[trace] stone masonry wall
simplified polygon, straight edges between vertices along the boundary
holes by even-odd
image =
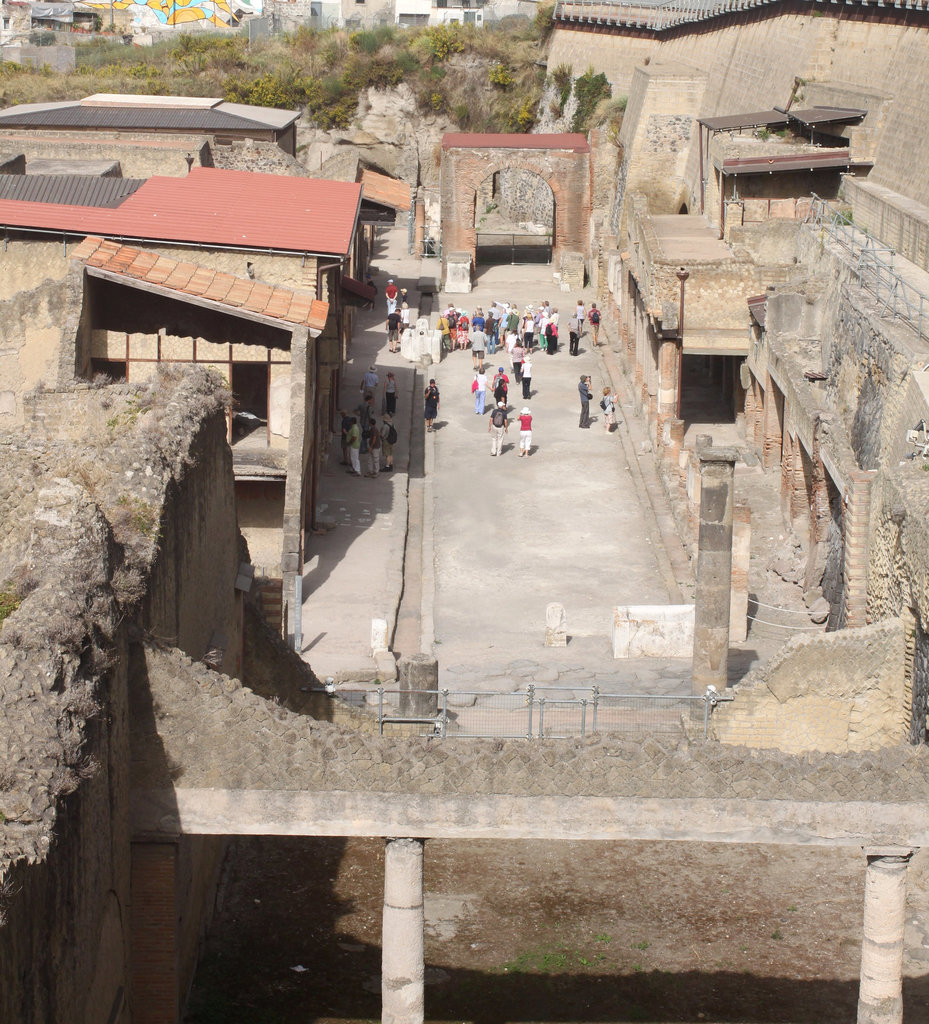
[[[904,635],[902,623],[896,618],[877,625],[831,633],[793,637],[778,654],[733,689],[734,702],[719,705],[712,718],[716,738],[723,743],[781,750],[795,755],[809,751],[834,752],[873,750],[905,740],[903,688]]]
[[[0,1020],[19,1024],[129,1022],[130,835],[129,830],[130,752],[129,695],[144,692],[144,678],[132,674],[132,638],[145,635],[180,643],[197,659],[217,626],[228,630],[227,666],[237,663],[240,613],[233,583],[241,552],[235,519],[221,385],[201,370],[164,376],[147,388],[121,386],[40,392],[30,397],[28,427],[36,426],[38,438],[0,435],[0,584],[12,579],[26,597],[0,628],[0,814]],[[180,843],[177,860],[178,987],[185,990],[193,967],[199,923],[210,908],[221,843],[194,838]],[[109,417],[86,415],[98,407]]]

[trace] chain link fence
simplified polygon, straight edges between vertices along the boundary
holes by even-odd
[[[734,699],[709,687],[703,695],[655,695],[604,693],[596,686],[584,690],[528,685],[525,691],[503,692],[449,690],[417,691],[388,690],[380,686],[368,699],[376,695],[378,731],[382,736],[402,727],[403,733],[443,738],[566,739],[606,734],[658,735],[685,732],[707,736],[711,710],[720,702]]]

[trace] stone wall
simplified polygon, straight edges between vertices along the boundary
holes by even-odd
[[[2,893],[0,939],[0,1020],[36,1024],[53,1021],[129,1023],[131,983],[129,966],[131,921],[129,792],[134,729],[130,728],[130,700],[145,702],[144,676],[133,653],[140,635],[182,645],[196,659],[219,630],[227,631],[226,670],[238,669],[241,609],[232,583],[242,554],[235,522],[231,467],[225,442],[224,391],[217,379],[194,370],[162,378],[147,389],[122,386],[39,392],[29,398],[27,430],[36,427],[33,439],[0,434],[0,583],[12,579],[26,597],[0,628],[0,748],[4,774],[0,788],[0,889]],[[210,910],[222,843],[195,838],[179,843],[176,863],[177,909],[176,1001],[182,1000],[193,969],[200,924]]]
[[[80,279],[71,275],[58,280],[47,281],[28,291],[21,291],[8,301],[0,303],[3,320],[3,337],[0,346],[0,430],[10,430],[22,424],[25,417],[23,399],[25,393],[34,388],[55,385],[62,376],[61,360],[75,334],[79,315]],[[42,255],[36,254],[36,267]]]
[[[796,754],[812,751],[835,752],[874,750],[906,739],[904,695],[904,634],[902,621],[893,618],[877,625],[812,636],[795,635],[769,662],[754,671],[732,690],[734,702],[719,705],[713,717],[714,736],[723,743],[773,749]]]

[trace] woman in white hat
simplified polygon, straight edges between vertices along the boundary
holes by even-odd
[[[523,407],[519,415],[520,432],[519,457],[527,456],[530,454],[532,435],[532,416],[528,407]]]

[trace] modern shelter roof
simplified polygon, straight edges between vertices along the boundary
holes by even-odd
[[[849,108],[814,107],[798,110],[792,110],[788,113],[790,118],[808,126],[848,123],[861,120],[867,113],[865,109]]]
[[[0,199],[0,226],[75,234],[95,234],[109,237],[235,248],[346,256],[350,251],[360,208],[361,184],[201,167],[194,167],[186,177],[152,177],[115,209]]]
[[[325,327],[329,306],[327,302],[314,299],[312,295],[274,286],[210,269],[193,263],[182,262],[167,256],[91,236],[85,239],[71,254],[72,259],[78,261],[110,278],[123,278],[130,283],[155,293],[178,293],[179,298],[194,298],[214,307],[228,307],[230,315],[245,314],[295,325],[304,325],[317,335]]]
[[[230,103],[217,99],[175,97],[125,96],[113,94],[99,94],[77,101],[18,105],[0,111],[0,128],[92,129],[214,132],[226,130],[282,130],[300,118],[299,112]]]
[[[854,168],[864,169],[873,166],[873,162],[852,159],[847,149],[830,149],[805,153],[792,153],[775,156],[760,155],[726,159],[714,162],[724,175],[744,175],[796,171],[811,171],[825,169]]]
[[[130,179],[89,175],[13,175],[1,174],[0,179],[0,198],[28,202],[95,207],[116,207],[145,183],[145,179]]]
[[[699,123],[713,131],[726,131],[765,127],[786,126],[789,118],[783,113],[772,109],[741,114],[735,114],[704,118],[699,118]]]
[[[411,203],[411,190],[409,184],[401,180],[375,172],[366,168],[362,173],[361,179],[363,198],[384,205],[390,206],[397,210],[409,211]]]

